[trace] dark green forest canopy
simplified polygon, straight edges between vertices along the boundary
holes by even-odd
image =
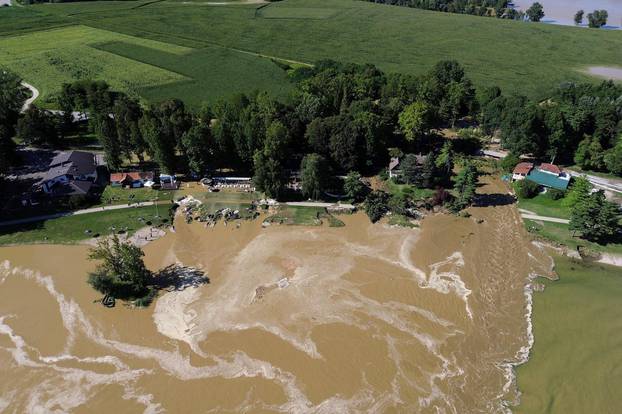
[[[226,90],[210,87],[209,78],[218,77],[218,62],[222,59],[228,70],[236,69],[241,76],[247,66],[249,76],[268,69],[236,58],[242,55],[268,61],[255,55],[306,63],[328,58],[343,61],[374,64],[384,71],[417,74],[425,73],[439,60],[451,58],[462,64],[477,87],[499,85],[504,91],[539,98],[541,93],[565,81],[587,81],[593,79],[585,74],[586,67],[593,65],[622,65],[622,32],[601,31],[434,12],[345,0],[287,0],[268,5],[207,6],[173,1],[151,2],[128,1],[71,3],[35,6],[19,12],[0,10],[2,14],[10,13],[10,19],[0,18],[0,33],[6,35],[62,25],[79,24],[134,36],[188,47],[195,50],[184,59],[163,62],[166,68],[193,79],[204,78],[199,92],[196,84],[179,82],[162,89],[141,89],[140,95],[152,101],[176,96],[192,104],[228,95]],[[117,45],[91,45],[153,66],[160,66],[144,49]],[[261,79],[263,88],[278,90],[286,80],[276,75]],[[206,48],[221,48],[225,53],[203,53]]]

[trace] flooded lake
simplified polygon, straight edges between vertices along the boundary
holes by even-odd
[[[273,226],[263,229],[259,221],[243,223],[240,228],[220,224],[213,228],[178,220],[175,232],[145,246],[146,263],[153,271],[175,264],[197,267],[211,279],[208,285],[163,293],[149,309],[106,308],[94,302],[99,296],[84,281],[94,264],[87,260],[88,247],[40,245],[0,247],[0,412],[143,412],[270,413],[407,412],[430,413],[503,412],[518,399],[511,366],[525,360],[531,341],[529,275],[550,273],[551,258],[528,240],[514,205],[471,208],[472,218],[441,215],[426,218],[420,229],[391,228],[382,223],[371,224],[362,213],[343,217],[345,228]],[[507,193],[506,185],[495,180],[479,190],[498,195]]]
[[[608,11],[608,26],[618,27],[622,26],[622,1],[618,0],[538,0],[543,6],[545,14],[543,21],[546,22],[565,25],[574,25],[574,15],[579,10],[584,10],[584,24],[587,24],[587,14],[597,10],[603,9]],[[519,0],[514,2],[518,9],[525,10],[530,7],[534,1]]]

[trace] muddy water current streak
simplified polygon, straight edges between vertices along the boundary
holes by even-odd
[[[510,365],[523,359],[530,341],[528,321],[528,276],[550,270],[550,258],[527,241],[514,206],[471,208],[472,217],[436,216],[425,219],[421,229],[399,229],[371,223],[361,214],[345,217],[346,228],[276,226],[262,230],[259,222],[205,229],[201,224],[177,224],[177,232],[145,246],[146,262],[153,271],[177,263],[202,269],[212,281],[206,285],[163,293],[149,309],[105,308],[93,302],[99,296],[85,284],[85,276],[95,265],[87,261],[87,246],[23,246],[0,248],[0,412],[212,412],[291,412],[295,413],[380,412],[462,413],[469,412],[503,412],[517,399]],[[492,181],[479,191],[502,193],[507,189]]]

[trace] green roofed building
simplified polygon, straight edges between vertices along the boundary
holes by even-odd
[[[569,174],[561,170],[560,168],[553,164],[543,164],[531,169],[525,178],[547,188],[552,188],[564,191],[567,189],[571,178]]]

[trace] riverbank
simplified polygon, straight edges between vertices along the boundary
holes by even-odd
[[[521,393],[521,404],[512,411],[517,414],[547,413],[552,414],[582,414],[592,412],[602,414],[614,414],[619,412],[620,400],[618,390],[622,388],[622,372],[619,368],[622,364],[622,309],[619,302],[622,297],[622,277],[619,268],[574,260],[567,257],[555,256],[556,271],[560,277],[559,281],[538,280],[546,286],[544,292],[534,292],[533,305],[533,327],[535,342],[528,362],[517,368],[518,386]]]

